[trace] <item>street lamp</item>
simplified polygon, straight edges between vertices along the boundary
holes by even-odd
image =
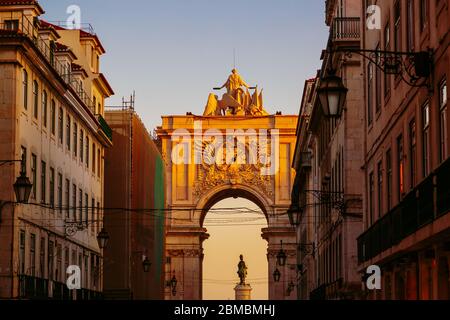
[[[97,239],[99,246],[100,249],[104,249],[106,246],[110,237],[109,236],[109,235],[105,229],[106,228],[102,228],[102,230],[98,233],[97,238]]]
[[[346,97],[348,90],[344,85],[341,77],[337,76],[334,70],[329,70],[327,76],[320,80],[320,86],[317,90],[318,95],[320,103],[322,107],[325,117],[333,118],[337,118],[341,116],[345,103]]]
[[[291,205],[287,212],[291,226],[299,226],[301,218],[303,211],[304,210],[297,205]]]
[[[177,282],[178,282],[176,278],[175,273],[170,281],[170,286],[172,290],[172,295],[175,296],[176,296],[176,292]]]
[[[278,269],[277,267],[273,274],[274,283],[275,282],[279,282],[281,277],[281,273]]]
[[[151,266],[151,262],[149,260],[147,256],[145,256],[145,258],[142,263],[144,272],[147,273],[149,272]]]
[[[28,203],[28,202],[31,192],[33,186],[29,179],[24,171],[25,170],[21,170],[20,176],[17,179],[13,186],[16,196],[17,203],[24,204]]]
[[[21,162],[21,167],[20,176],[16,180],[16,181],[13,185],[14,190],[16,197],[16,203],[23,204],[29,203],[28,202],[33,186],[29,179],[26,175],[25,168],[25,160],[23,155],[21,160],[0,160],[0,166],[8,163]],[[4,201],[0,200],[0,223],[1,221],[1,216],[2,210],[6,204],[14,204],[14,202],[8,201]]]
[[[282,240],[280,241],[281,247],[278,253],[277,254],[276,259],[277,257],[277,262],[279,266],[285,266],[287,258],[287,256],[284,250],[283,249],[283,244]]]

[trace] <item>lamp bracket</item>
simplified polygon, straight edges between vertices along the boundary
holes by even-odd
[[[430,90],[432,89],[431,82],[431,77],[433,66],[433,52],[431,48],[426,51],[414,52],[403,52],[380,50],[359,49],[351,48],[338,48],[328,53],[338,52],[342,53],[345,57],[350,58],[355,54],[359,55],[371,62],[379,69],[386,74],[393,74],[401,77],[402,81],[412,87],[426,87]]]

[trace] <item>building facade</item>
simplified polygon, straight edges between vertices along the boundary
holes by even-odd
[[[11,160],[24,159],[22,165],[33,185],[29,204],[16,205],[12,186],[21,169],[21,164],[4,162],[0,167],[0,199],[7,202],[2,206],[0,228],[0,298],[21,299],[89,299],[98,298],[102,289],[102,251],[99,247],[96,237],[102,225],[103,189],[104,173],[103,162],[104,150],[112,145],[110,130],[103,118],[104,99],[112,95],[113,91],[99,69],[100,56],[105,52],[98,38],[92,31],[70,30],[47,23],[39,17],[45,12],[36,0],[23,1],[1,1],[0,9],[0,160]],[[69,291],[66,285],[68,265],[77,265],[81,271],[81,290]]]
[[[360,166],[363,161],[363,125],[364,111],[361,107],[362,97],[361,58],[355,55],[345,56],[339,52],[340,48],[360,49],[360,24],[361,0],[326,1],[326,24],[331,27],[327,49],[322,52],[323,65],[316,79],[307,81],[302,99],[295,156],[293,164],[297,173],[292,196],[293,202],[290,209],[291,221],[297,228],[298,248],[299,296],[304,299],[357,299],[361,293],[361,280],[357,270],[357,236],[362,232],[362,203],[363,173]],[[340,118],[329,118],[325,116],[317,95],[317,89],[320,85],[320,80],[333,72],[341,77],[348,92],[343,114]]]
[[[379,265],[382,272],[381,290],[366,291],[368,299],[450,299],[449,267],[450,263],[450,160],[449,145],[450,131],[448,123],[449,114],[447,81],[450,73],[449,28],[450,11],[448,0],[433,1],[429,0],[413,1],[401,0],[397,1],[378,1],[382,22],[380,30],[364,30],[362,41],[364,48],[412,52],[425,52],[431,54],[432,66],[431,76],[418,80],[417,85],[425,80],[424,86],[412,86],[402,81],[405,74],[393,75],[376,71],[371,61],[366,61],[363,67],[365,88],[364,159],[365,192],[364,197],[364,232],[358,239],[360,271],[364,271],[369,265]],[[374,1],[365,1],[368,5]]]
[[[164,260],[165,188],[163,160],[155,142],[132,107],[126,107],[121,110],[108,110],[105,116],[113,131],[114,146],[106,151],[105,164],[105,208],[118,208],[105,211],[105,227],[110,236],[108,247],[104,251],[105,262],[104,273],[104,291],[106,299],[136,299],[140,300],[157,299],[162,300],[164,296]],[[151,263],[150,268],[145,272],[143,264],[146,259]]]

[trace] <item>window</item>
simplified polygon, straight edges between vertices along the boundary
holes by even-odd
[[[369,176],[369,204],[368,202],[369,208],[369,226],[371,226],[373,224],[374,220],[374,207],[373,209],[374,203],[373,199],[374,191],[374,175],[372,171]]]
[[[448,156],[448,132],[447,109],[447,89],[446,80],[444,80],[440,83],[439,90],[439,95],[440,117],[440,161],[443,162]]]
[[[428,8],[428,1],[426,0],[419,0],[419,17],[420,29],[422,33],[425,29],[427,24]]]
[[[430,150],[429,151],[430,145],[430,119],[429,108],[429,104],[427,101],[423,107],[422,113],[423,129],[422,135],[423,145],[423,177],[427,177],[430,172],[430,158],[429,154]]]
[[[79,221],[82,222],[83,222],[83,192],[81,188],[79,190],[79,200],[78,198],[79,204]]]
[[[97,114],[99,113],[96,108],[97,107],[96,98],[94,95],[93,100],[93,104],[95,111],[96,115]]]
[[[54,168],[50,167],[50,178],[49,183],[50,191],[49,196],[50,194],[50,205],[53,209],[55,205],[55,172]]]
[[[409,139],[410,143],[409,147],[410,163],[410,171],[411,189],[415,188],[416,180],[416,169],[417,171],[416,164],[416,123],[414,119],[410,121],[409,128]]]
[[[82,129],[80,129],[80,148],[79,146],[80,161],[83,162],[84,145],[84,133]]]
[[[91,46],[91,67],[94,68],[95,58],[95,52],[94,47]]]
[[[62,274],[63,276],[62,267],[62,246],[63,245],[59,244],[57,246],[57,253],[56,251],[57,261],[55,271],[55,277],[56,281],[62,281]]]
[[[6,30],[13,31],[17,31],[19,28],[19,20],[15,19],[13,20],[5,20],[4,22],[4,26]]]
[[[71,147],[71,120],[70,115],[67,115],[66,126],[66,142],[67,150],[70,151]]]
[[[101,156],[100,149],[97,149],[97,175],[100,179],[101,175]]]
[[[46,163],[43,161],[41,161],[41,203],[45,204],[46,202]]]
[[[89,142],[89,138],[86,134],[86,165],[88,168],[89,164],[89,149],[90,147]]]
[[[403,141],[403,137],[401,134],[397,139],[397,151],[398,161],[397,165],[398,173],[397,181],[398,185],[397,191],[398,193],[398,197],[399,201],[401,200],[404,194],[404,152]]]
[[[35,271],[36,265],[36,257],[35,253],[36,249],[36,238],[35,234],[31,234],[30,237],[30,274],[31,276],[35,276],[36,274],[36,269]]]
[[[23,146],[21,146],[21,157],[22,161],[21,166],[21,171],[26,173],[27,169],[27,149]]]
[[[48,276],[49,280],[53,280],[54,274],[53,272],[54,268],[54,242],[49,240],[48,243]]]
[[[28,108],[28,74],[26,70],[24,68],[23,73],[23,101],[24,109],[27,110]]]
[[[33,82],[33,115],[36,120],[38,117],[38,107],[39,103],[38,100],[39,92],[38,94],[39,88],[39,86],[36,80],[34,81]]]
[[[73,135],[73,145],[74,143],[73,150],[74,156],[77,157],[78,147],[78,127],[77,123],[74,122]]]
[[[63,110],[60,106],[59,110],[58,119],[58,135],[59,141],[62,145],[63,141]]]
[[[56,105],[54,100],[52,98],[51,103],[51,132],[54,136],[55,134],[56,128],[55,130],[56,124]]]
[[[35,154],[32,154],[31,165],[31,173],[32,179],[31,183],[33,184],[32,192],[31,194],[33,199],[36,199],[37,197],[37,190],[36,192],[37,186],[37,158]]]
[[[61,173],[58,173],[58,207],[60,211],[58,212],[61,212],[63,203],[62,194],[63,196],[62,186],[63,178]]]
[[[20,244],[19,261],[19,265],[20,271],[19,271],[21,275],[25,274],[25,231],[21,230],[20,233],[20,239],[19,237]]]
[[[388,211],[390,211],[392,207],[392,159],[391,150],[388,150],[386,154],[386,161],[387,181],[387,194],[388,198],[387,203],[387,207]]]
[[[45,248],[46,242],[44,237],[42,237],[40,243],[40,253],[39,251],[40,259],[40,274],[41,278],[45,278],[46,273],[45,266]]]
[[[97,202],[96,213],[96,232],[99,232],[100,228],[100,221],[102,218],[100,215],[100,202]]]
[[[390,51],[390,22],[388,22],[385,27],[384,32],[384,46],[386,51]],[[385,97],[389,96],[390,94],[390,77],[388,73],[386,72],[384,72],[384,93]]]
[[[400,0],[399,0],[395,3],[394,10],[394,50],[397,51],[401,51],[401,4]]]
[[[88,216],[89,210],[89,198],[87,193],[85,193],[85,223],[87,224],[89,220],[89,214]]]
[[[69,266],[69,248],[67,247],[65,247],[64,252],[64,270],[63,268],[64,273],[66,272]]]
[[[87,288],[88,288],[88,276],[89,270],[88,266],[89,260],[88,256],[84,256],[84,278],[83,276],[84,282],[84,287]]]
[[[378,188],[377,193],[378,199],[378,216],[379,218],[383,216],[383,168],[382,161],[380,161],[377,166],[378,182]]]
[[[93,254],[91,254],[90,265],[90,282],[91,288],[94,288],[96,284],[95,281],[95,255]]]
[[[73,265],[77,265],[77,261],[76,258],[77,254],[76,250],[72,250],[72,254],[71,263]]]
[[[96,221],[95,212],[95,200],[96,199],[92,198],[91,205],[91,220],[92,218],[91,225],[91,233],[94,234],[95,232],[95,225]]]
[[[367,67],[367,73],[368,77],[367,84],[367,113],[368,125],[372,125],[373,115],[373,68],[373,64],[370,62]]]
[[[47,98],[47,93],[44,89],[43,91],[42,96],[42,123],[45,128],[47,127],[47,102],[48,96]]]
[[[381,110],[381,71],[379,67],[376,67],[382,64],[381,63],[381,58],[380,54],[376,54],[376,60],[377,64],[375,67],[375,105],[376,113],[379,113]],[[381,51],[379,43],[376,48],[377,51]]]
[[[77,220],[76,217],[77,198],[77,188],[75,184],[73,184],[72,187],[72,204],[73,208],[72,209],[73,217],[73,221],[75,221]]]
[[[96,161],[96,147],[94,141],[92,144],[92,171],[95,175]]]
[[[69,213],[70,211],[70,183],[69,179],[66,179],[65,182],[65,215],[66,219],[69,219],[70,217]]]
[[[414,51],[414,0],[407,0],[407,49],[410,53]]]

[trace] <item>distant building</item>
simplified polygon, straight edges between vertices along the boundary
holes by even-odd
[[[301,106],[296,148],[293,165],[297,172],[294,185],[290,213],[293,224],[297,227],[299,279],[298,283],[299,297],[303,299],[358,299],[361,293],[361,278],[357,269],[357,236],[362,232],[362,218],[363,214],[362,201],[364,184],[361,166],[363,159],[364,110],[361,106],[363,99],[363,90],[360,65],[361,58],[356,55],[344,58],[341,53],[329,54],[340,48],[360,49],[360,24],[361,0],[343,1],[326,1],[326,24],[330,26],[330,33],[327,48],[322,55],[323,64],[317,78],[306,82]],[[321,79],[330,74],[330,70],[335,71],[343,80],[348,92],[343,115],[339,119],[326,117],[318,98],[317,91]]]
[[[0,226],[0,298],[19,299],[93,299],[101,296],[102,286],[102,253],[96,238],[102,224],[103,193],[104,170],[103,165],[104,150],[112,145],[110,130],[103,116],[104,100],[114,93],[99,68],[99,57],[105,52],[97,36],[90,30],[67,30],[38,19],[43,10],[36,0],[24,1],[0,1],[0,160],[10,160],[25,159],[24,167],[33,184],[30,201],[27,205],[6,204],[2,206]],[[0,200],[16,202],[12,186],[20,171],[20,163],[11,164],[0,163]],[[66,270],[69,265],[78,265],[81,270],[81,290],[70,292],[66,285]]]
[[[164,275],[163,265],[164,247],[165,188],[164,179],[164,164],[160,153],[155,143],[138,116],[132,108],[127,108],[122,110],[107,110],[106,118],[113,131],[114,147],[106,151],[105,164],[105,207],[109,209],[105,213],[105,226],[110,236],[109,244],[105,251],[104,286],[106,299],[164,299],[163,279]],[[147,259],[151,264],[150,269],[145,273],[142,263]]]
[[[450,75],[450,10],[448,1],[378,1],[383,21],[381,30],[364,30],[363,41],[364,48],[410,52],[431,51],[433,67],[428,87],[414,87],[404,82],[401,77],[407,77],[405,71],[402,76],[380,72],[371,61],[365,61],[362,69],[365,89],[364,158],[363,166],[365,176],[364,211],[364,232],[358,239],[360,271],[364,273],[367,267],[374,264],[380,266],[382,274],[381,290],[367,291],[367,297],[371,299],[415,299],[425,300],[450,298],[450,158],[449,143],[450,135],[447,81]],[[419,79],[418,85],[425,79]]]

